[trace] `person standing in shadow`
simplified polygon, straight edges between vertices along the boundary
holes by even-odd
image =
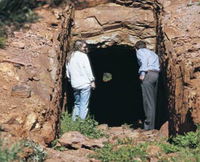
[[[145,130],[150,130],[155,129],[155,117],[157,98],[157,94],[158,80],[160,69],[159,59],[156,53],[146,48],[146,42],[142,41],[138,41],[135,45],[136,50],[136,54],[139,66],[140,66],[139,69],[138,74],[139,72],[139,78],[141,82],[142,93],[143,101],[143,106],[145,114],[144,127]]]

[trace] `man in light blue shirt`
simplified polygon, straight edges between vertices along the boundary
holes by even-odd
[[[155,115],[156,107],[157,91],[157,87],[159,74],[160,68],[159,59],[157,55],[152,51],[146,48],[146,43],[143,41],[139,41],[135,44],[137,59],[138,59],[138,63],[140,67],[138,73],[139,71],[139,79],[141,80],[141,84],[143,100],[143,106],[145,114],[144,129],[146,130],[150,130],[155,128]]]

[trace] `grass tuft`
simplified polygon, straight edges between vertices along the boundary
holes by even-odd
[[[105,135],[102,131],[97,129],[98,122],[96,121],[92,118],[90,116],[86,118],[86,120],[77,119],[76,121],[73,121],[71,115],[67,113],[63,113],[61,116],[61,135],[65,133],[65,132],[74,131],[78,131],[82,134],[90,138],[99,138],[105,136]]]

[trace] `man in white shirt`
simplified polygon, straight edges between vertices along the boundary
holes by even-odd
[[[77,40],[74,44],[73,50],[68,54],[66,62],[66,73],[71,83],[74,92],[74,96],[75,100],[74,103],[74,107],[72,115],[72,119],[75,121],[78,117],[84,120],[86,118],[88,111],[89,100],[91,92],[91,88],[95,88],[95,79],[93,75],[91,67],[88,56],[87,55],[88,49],[87,44],[85,41],[81,40]]]
[[[139,79],[141,80],[141,84],[143,100],[143,106],[146,118],[144,122],[144,129],[146,130],[150,130],[155,128],[155,113],[156,109],[157,91],[157,87],[159,74],[160,68],[159,59],[157,55],[152,51],[146,48],[146,43],[143,41],[139,41],[135,44],[137,59],[138,59],[138,63],[140,67],[139,70]]]

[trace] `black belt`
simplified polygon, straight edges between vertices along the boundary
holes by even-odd
[[[149,70],[146,72],[154,72],[159,73],[159,71],[157,70]]]

